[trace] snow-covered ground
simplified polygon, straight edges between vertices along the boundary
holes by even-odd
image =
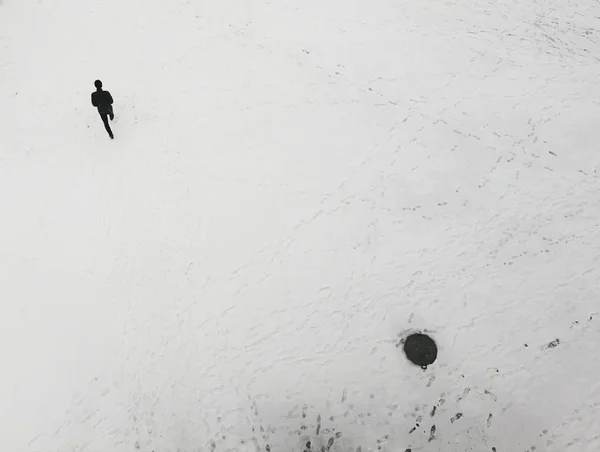
[[[600,451],[600,157],[600,4],[591,0],[518,1],[256,0],[1,0],[0,5],[0,451],[5,452],[146,452],[303,451],[310,440],[311,451],[455,452]],[[438,360],[425,371],[407,361],[399,342],[411,331],[427,331],[439,344]],[[111,142],[89,100],[97,77],[115,97],[115,140]]]

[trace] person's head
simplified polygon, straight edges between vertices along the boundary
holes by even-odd
[[[99,91],[102,87],[102,82],[100,80],[96,80],[94,83],[95,86]]]

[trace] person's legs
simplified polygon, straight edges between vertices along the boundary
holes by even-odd
[[[104,124],[106,130],[111,138],[113,138],[114,137],[108,121],[108,113],[100,113],[101,118]]]

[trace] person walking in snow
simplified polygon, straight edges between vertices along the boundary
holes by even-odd
[[[113,103],[113,99],[109,91],[104,91],[102,88],[102,83],[99,79],[94,82],[97,91],[92,93],[91,98],[92,105],[97,108],[106,130],[112,140],[114,136],[109,124],[108,119],[110,117],[111,122],[114,118],[114,114],[112,105]]]

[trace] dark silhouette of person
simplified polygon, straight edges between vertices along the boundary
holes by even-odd
[[[106,130],[112,140],[114,136],[109,124],[108,119],[110,117],[111,122],[114,118],[113,105],[113,99],[109,91],[102,90],[102,83],[99,79],[94,82],[96,89],[96,91],[91,94],[91,101],[93,106],[97,108]]]

